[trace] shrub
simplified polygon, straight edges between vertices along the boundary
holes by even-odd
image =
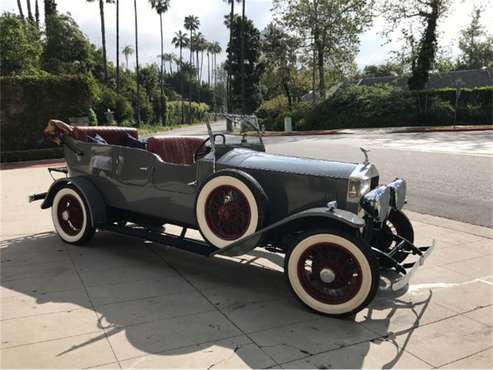
[[[131,102],[123,96],[118,94],[113,90],[109,88],[104,88],[101,93],[96,102],[95,109],[97,116],[98,122],[105,124],[113,124],[113,122],[106,122],[106,113],[108,109],[114,113],[114,117],[115,121],[119,124],[124,125],[132,120],[133,116],[133,110]]]
[[[88,116],[95,89],[93,80],[84,77],[72,76],[46,76],[42,77],[0,77],[0,96],[1,148],[2,152],[47,148],[54,147],[43,138],[43,131],[49,119],[55,118],[68,121],[69,117]]]
[[[410,126],[423,125],[440,125],[453,124],[456,114],[456,124],[479,124],[492,123],[492,101],[493,87],[460,90],[460,94],[457,101],[457,113],[456,109],[456,89],[446,89],[419,91],[405,91],[389,85],[373,86],[360,86],[350,85],[341,88],[331,97],[313,108],[306,114],[302,128],[307,129],[324,129],[362,127]]]
[[[290,110],[288,104],[288,99],[284,96],[278,96],[270,100],[264,101],[258,109],[257,108],[256,114],[259,119],[260,124],[268,131],[280,131],[284,130],[284,120],[286,116],[290,116],[292,119],[294,129],[299,129],[303,124],[302,120],[310,107],[309,103],[303,102],[294,103]]]
[[[180,101],[169,101],[167,104],[167,120],[168,124],[181,124],[181,109],[182,105]],[[203,121],[207,112],[209,111],[209,106],[204,103],[200,103],[192,102],[191,109],[192,118],[192,122],[196,122]],[[186,125],[189,121],[190,113],[189,103],[184,100],[183,105],[184,122]]]

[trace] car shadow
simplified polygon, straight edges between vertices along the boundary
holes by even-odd
[[[371,346],[380,343],[395,345],[395,356],[380,366],[388,369],[399,361],[412,334],[428,306],[431,296],[419,302],[410,303],[399,299],[404,292],[379,296],[361,316],[344,319],[331,319],[312,313],[290,296],[288,287],[282,272],[283,259],[281,255],[259,250],[238,259],[215,258],[209,259],[163,246],[108,233],[98,233],[89,247],[77,247],[64,244],[51,232],[24,237],[1,241],[1,280],[2,298],[31,297],[38,309],[26,312],[24,316],[33,316],[40,312],[47,314],[58,312],[44,312],[42,306],[54,303],[68,304],[94,311],[98,318],[97,326],[104,331],[58,351],[55,356],[62,356],[101,340],[116,338],[115,342],[121,341],[122,334],[132,346],[127,358],[140,357],[150,354],[173,357],[207,351],[214,344],[230,351],[228,356],[237,355],[248,367],[268,367],[280,364],[265,345],[259,342],[254,355],[251,350],[241,350],[255,335],[256,331],[251,329],[246,336],[243,325],[250,325],[247,319],[279,323],[279,308],[287,309],[284,326],[296,325],[303,320],[317,322],[324,320],[328,326],[345,325],[349,331],[361,330],[361,326],[374,333],[369,339],[340,345],[327,329],[325,341],[333,341],[338,348],[350,345],[351,356],[335,356],[330,363],[319,365],[336,368],[361,368]],[[120,276],[122,270],[121,278],[129,284],[136,284],[142,279],[143,286],[160,284],[179,285],[182,279],[188,287],[180,294],[158,296],[152,291],[127,297],[115,302],[104,300],[118,289]],[[394,315],[401,311],[411,311],[416,320],[397,334],[406,339],[397,343],[392,333],[386,332]],[[199,322],[201,316],[222,321],[216,331],[223,330],[226,323],[232,333],[204,338],[204,326]],[[185,310],[160,318],[152,305],[161,299]],[[317,353],[303,348],[304,340],[313,342],[313,338],[300,338],[295,359],[309,358]],[[204,300],[204,309],[190,310],[190,295]],[[135,305],[134,311],[123,315],[118,305],[127,302]],[[62,293],[83,288],[90,298],[85,300],[76,295]],[[258,309],[260,303],[261,310],[248,313],[249,306]],[[161,271],[169,272],[169,277],[161,277]],[[116,356],[127,355],[116,348]],[[133,281],[130,275],[134,272],[139,275]],[[237,337],[245,337],[249,339],[238,342]],[[206,355],[201,366],[208,365]],[[158,336],[155,341],[149,340],[149,336]],[[133,323],[128,317],[138,317]],[[265,360],[259,361],[259,351]],[[269,332],[260,327],[258,332]],[[263,316],[255,318],[256,312]],[[188,338],[196,338],[191,343]],[[176,368],[181,363],[173,363]]]

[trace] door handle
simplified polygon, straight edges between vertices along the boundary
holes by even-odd
[[[148,167],[139,167],[139,170],[142,171],[147,171],[148,169]]]

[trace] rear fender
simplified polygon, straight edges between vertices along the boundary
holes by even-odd
[[[335,208],[320,207],[306,210],[296,213],[266,227],[246,237],[212,253],[211,256],[215,255],[236,256],[244,254],[257,247],[259,242],[263,236],[270,232],[274,232],[282,227],[289,227],[289,224],[296,223],[302,220],[317,222],[321,220],[325,220],[333,226],[339,226],[345,229],[349,228],[356,231],[365,226],[365,220],[351,212]]]
[[[107,220],[106,207],[103,197],[91,181],[83,177],[76,177],[72,178],[60,179],[53,183],[48,191],[47,195],[41,206],[42,209],[46,209],[52,206],[55,195],[60,189],[66,186],[73,186],[80,192],[89,208],[90,217],[92,226],[95,227],[105,224]]]

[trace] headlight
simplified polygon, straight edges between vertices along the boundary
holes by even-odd
[[[388,185],[391,190],[391,206],[396,209],[400,209],[399,210],[403,208],[406,202],[406,181],[402,179],[397,179]]]
[[[362,195],[369,191],[371,182],[370,183],[370,179],[349,179],[348,192],[348,200],[358,200],[360,199]]]
[[[384,221],[387,217],[390,211],[390,204],[391,194],[390,189],[386,186],[382,186],[373,190],[368,193],[362,198],[360,203],[362,208],[370,215],[380,222]]]

